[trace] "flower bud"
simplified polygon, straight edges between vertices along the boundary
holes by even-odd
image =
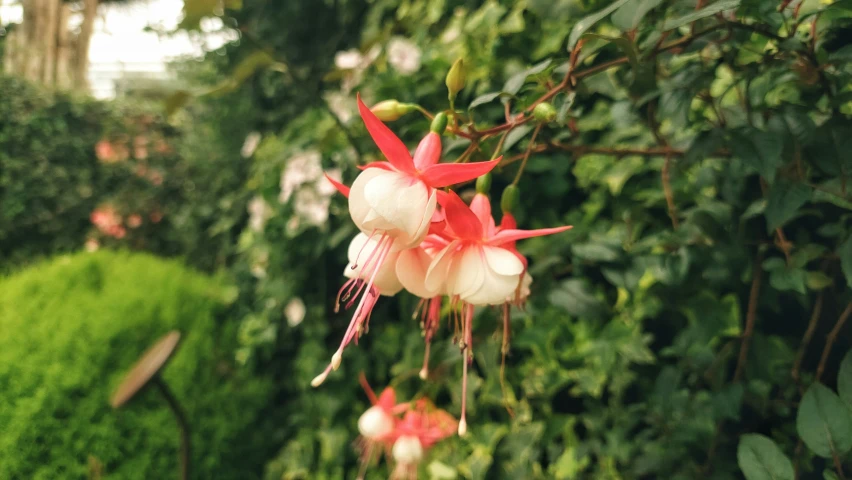
[[[401,103],[396,100],[392,99],[382,101],[374,105],[370,110],[381,120],[386,122],[398,120],[402,116],[416,109],[416,106],[412,104]]]
[[[452,66],[447,75],[445,81],[445,83],[448,89],[448,97],[450,101],[454,101],[458,92],[459,92],[465,87],[465,73],[463,59],[459,58]]]
[[[447,114],[440,112],[435,115],[430,127],[430,131],[442,135],[447,126],[448,122]]]
[[[492,181],[492,176],[490,172],[477,178],[476,185],[476,192],[478,193],[487,195],[490,189]]]
[[[502,194],[501,201],[501,208],[504,213],[511,213],[517,208],[519,201],[519,197],[520,193],[518,187],[515,185],[508,185],[504,190]]]
[[[553,121],[556,117],[557,113],[555,109],[550,103],[546,102],[541,102],[534,108],[533,113],[535,120],[542,123],[549,123]]]

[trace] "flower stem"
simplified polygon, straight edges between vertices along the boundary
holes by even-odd
[[[537,136],[539,132],[542,127],[542,124],[538,124],[534,129],[520,167],[516,175],[512,185],[517,185],[522,175],[534,145]]]

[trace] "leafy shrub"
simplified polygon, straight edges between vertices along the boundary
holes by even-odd
[[[241,186],[245,178],[245,164],[238,154],[249,125],[217,124],[222,111],[195,104],[193,123],[172,125],[161,115],[159,105],[147,105],[128,100],[108,103],[66,93],[54,93],[12,77],[0,77],[0,113],[0,217],[0,270],[20,265],[45,255],[79,250],[86,242],[89,248],[114,246],[147,251],[166,256],[182,256],[195,267],[210,271],[227,264],[232,253],[233,236],[239,231],[246,216]],[[229,135],[222,135],[217,129],[229,128]],[[229,114],[239,119],[230,108]]]
[[[107,401],[121,379],[147,347],[173,328],[183,332],[181,344],[162,374],[185,409],[192,429],[194,479],[254,479],[266,455],[264,427],[257,425],[271,394],[270,382],[231,367],[235,335],[230,325],[218,321],[226,308],[227,290],[220,280],[208,278],[172,262],[141,254],[98,252],[59,257],[0,280],[0,399],[0,424],[4,425],[0,442],[0,478],[86,478],[90,463],[101,465],[107,478],[136,479],[168,478],[177,474],[178,430],[173,416],[157,393],[145,390],[119,411],[113,411]]]
[[[405,398],[424,393],[457,413],[460,401],[458,349],[447,341],[433,358],[435,377],[426,383],[416,379],[423,347],[409,296],[386,302],[373,314],[370,332],[320,390],[308,386],[336,348],[349,319],[330,312],[352,231],[343,200],[333,200],[329,222],[320,226],[291,225],[297,201],[281,202],[280,173],[305,150],[320,151],[323,168],[342,168],[345,181],[355,177],[355,165],[380,158],[353,110],[356,90],[369,105],[387,99],[416,103],[433,112],[447,109],[444,76],[455,58],[464,57],[468,84],[456,100],[460,128],[444,138],[445,162],[460,158],[467,149],[473,162],[504,154],[491,191],[495,198],[524,164],[519,225],[530,228],[572,223],[572,233],[522,243],[535,279],[530,309],[513,317],[514,335],[503,394],[498,367],[500,346],[487,311],[478,315],[470,435],[439,446],[432,458],[450,478],[717,479],[766,478],[765,461],[780,465],[778,478],[834,478],[849,470],[848,421],[837,420],[826,431],[843,439],[837,452],[826,448],[824,400],[830,398],[833,417],[848,417],[841,380],[832,392],[842,353],[849,348],[852,255],[848,143],[852,108],[848,2],[745,0],[585,0],[380,0],[370,3],[340,0],[341,16],[329,24],[359,25],[361,39],[344,42],[354,28],[333,36],[319,30],[300,56],[312,4],[291,2],[279,9],[258,1],[244,1],[239,12],[226,12],[251,40],[221,50],[235,83],[249,78],[242,67],[259,52],[290,67],[261,71],[230,96],[254,101],[259,123],[278,126],[255,157],[249,188],[271,207],[265,227],[245,230],[240,240],[242,256],[234,271],[241,284],[242,358],[263,361],[281,377],[292,415],[284,428],[286,445],[268,467],[268,478],[339,478],[354,467],[355,454],[348,446],[365,399],[354,378],[363,369],[378,387],[392,382]],[[412,147],[429,125],[416,111],[390,125]],[[545,95],[558,112],[555,121],[537,129],[528,112]],[[299,297],[307,306],[304,322],[289,321],[284,308]],[[330,46],[341,50],[337,69],[316,69],[331,62]]]

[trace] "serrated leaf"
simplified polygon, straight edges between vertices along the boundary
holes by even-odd
[[[623,31],[631,30],[636,28],[647,13],[662,3],[662,0],[638,0],[636,1],[627,3],[614,12],[611,18],[613,25]]]
[[[481,105],[488,103],[492,101],[501,95],[501,92],[492,92],[490,93],[484,94],[477,97],[472,101],[468,108],[469,110]]]
[[[793,217],[796,213],[810,198],[812,193],[810,187],[800,183],[796,183],[778,182],[771,187],[768,198],[765,214],[767,221],[767,228],[770,233]]]
[[[662,28],[663,32],[684,26],[701,19],[712,16],[718,13],[728,10],[732,10],[738,8],[740,4],[740,0],[724,0],[712,4],[702,9],[674,19],[670,19],[665,22]]]
[[[573,50],[577,42],[584,33],[598,22],[619,8],[631,1],[637,1],[635,0],[617,0],[604,9],[587,16],[582,19],[575,24],[570,33],[567,47],[569,51]]]
[[[741,437],[737,451],[738,464],[747,480],[792,480],[795,475],[792,463],[789,459],[772,439],[760,434],[746,434]]]
[[[852,289],[852,236],[849,236],[838,248],[838,255],[840,258],[842,271],[847,281],[847,283]]]
[[[844,357],[840,365],[838,376],[838,392],[841,399],[852,409],[852,350],[850,350]]]
[[[835,393],[820,383],[814,383],[806,392],[802,399],[797,414],[797,432],[809,449],[823,458],[830,458],[834,455],[843,455],[852,448],[852,411]]]

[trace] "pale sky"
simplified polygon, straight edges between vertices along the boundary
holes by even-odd
[[[94,96],[107,99],[114,94],[113,81],[121,76],[122,72],[143,72],[157,78],[167,77],[166,61],[188,55],[200,55],[206,49],[215,48],[234,38],[236,34],[208,33],[195,39],[184,33],[161,37],[153,32],[144,32],[145,27],[149,25],[164,30],[173,29],[181,19],[183,0],[143,0],[127,5],[101,5],[90,48],[90,66],[89,77]],[[0,0],[0,19],[5,23],[20,21],[22,11],[16,0]],[[210,19],[201,24],[205,31],[212,32],[220,29],[221,23],[216,19]]]

